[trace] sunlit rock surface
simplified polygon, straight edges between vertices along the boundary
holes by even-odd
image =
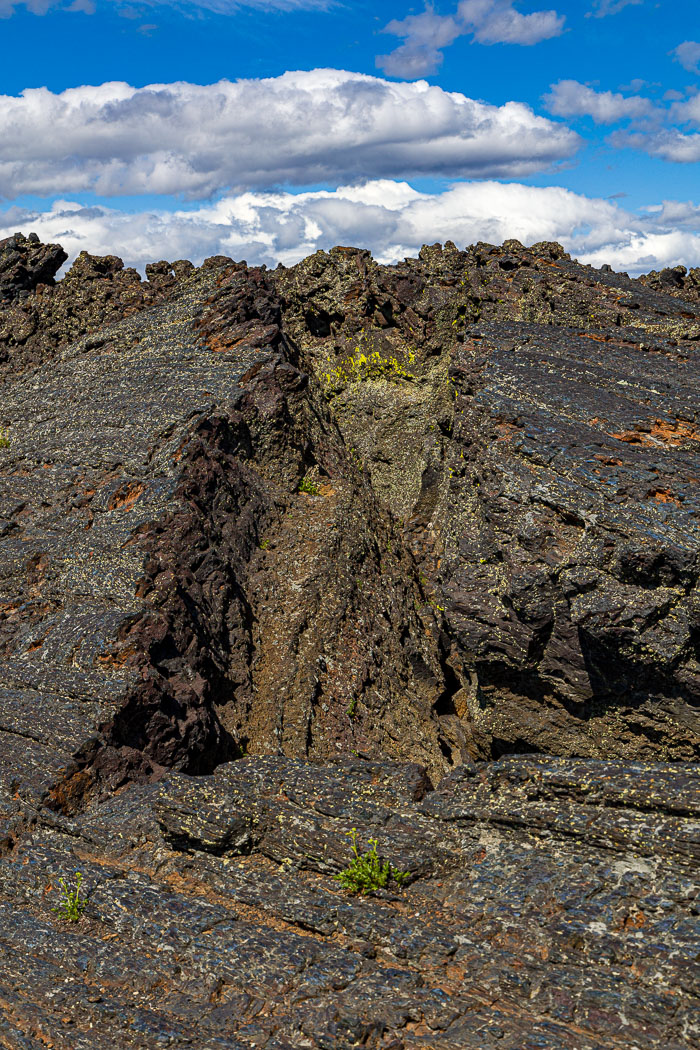
[[[697,1042],[698,699],[700,692],[700,309],[691,274],[650,275],[641,281],[575,264],[557,244],[424,248],[419,259],[382,268],[365,252],[341,247],[271,273],[215,256],[198,269],[183,261],[153,264],[145,281],[114,257],[81,256],[61,281],[62,249],[19,236],[0,243],[0,363],[3,375],[0,465],[0,1044],[8,1047],[447,1048],[688,1048]],[[367,898],[352,898],[332,877],[350,861],[350,829],[409,878]],[[60,876],[84,873],[88,900],[80,923],[60,918]]]

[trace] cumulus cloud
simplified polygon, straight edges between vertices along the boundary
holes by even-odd
[[[0,239],[18,230],[37,232],[42,240],[61,242],[72,257],[84,249],[97,254],[116,253],[140,268],[153,259],[190,257],[196,263],[211,254],[224,254],[253,263],[290,264],[313,252],[340,243],[368,247],[380,261],[391,262],[416,253],[422,244],[451,239],[461,246],[480,240],[497,243],[514,236],[526,243],[542,240],[559,240],[580,260],[599,266],[604,263],[636,273],[679,263],[700,266],[700,206],[671,201],[651,206],[642,214],[625,210],[615,201],[588,198],[559,187],[536,187],[491,181],[458,183],[439,194],[423,194],[404,182],[377,180],[358,186],[302,193],[243,193],[191,211],[125,213],[101,206],[85,207],[73,202],[58,202],[43,212],[14,207],[0,214]]]
[[[666,106],[639,95],[628,96],[608,91],[596,91],[589,86],[573,80],[565,80],[551,86],[550,93],[542,97],[545,105],[552,114],[564,117],[590,116],[598,125],[631,122],[628,127],[615,130],[607,139],[608,144],[619,149],[630,148],[673,163],[695,163],[700,161],[700,134],[682,129],[685,124],[700,129],[700,92],[687,99],[675,92],[668,92],[663,96]]]
[[[700,128],[700,93],[696,93],[688,99],[673,106],[672,113],[675,120],[679,123],[689,123]]]
[[[70,89],[56,95],[45,88],[25,90],[20,97],[0,96],[0,198],[29,194],[52,195],[92,191],[102,196],[125,194],[182,194],[196,200],[233,188],[260,189],[286,184],[299,186],[379,177],[442,176],[518,176],[541,170],[578,149],[579,137],[563,125],[536,115],[528,106],[512,101],[498,108],[422,82],[399,84],[356,73],[327,69],[308,72],[289,72],[277,78],[200,86],[186,83],[158,84],[136,89],[122,82]]]
[[[330,6],[333,0],[138,0],[139,5],[152,7],[165,6],[185,11],[195,9],[226,15],[233,13],[243,7],[265,10],[291,11],[310,8],[324,9]],[[128,8],[130,4],[129,0],[64,0],[0,0],[0,18],[10,17],[21,5],[34,14],[43,15],[55,8],[88,14],[94,14],[97,2],[104,7],[109,3],[113,6]]]
[[[638,95],[627,96],[609,91],[596,91],[590,87],[575,80],[563,80],[551,86],[550,93],[544,96],[543,101],[551,113],[564,117],[589,115],[597,124],[611,124],[619,121],[652,116],[656,110],[653,103],[648,99]]]
[[[593,9],[587,16],[591,15],[596,18],[601,18],[616,14],[624,8],[633,5],[641,5],[645,0],[594,0]]]
[[[671,53],[678,62],[687,70],[694,73],[700,73],[700,42],[696,41],[685,41],[676,47]]]
[[[617,148],[633,148],[670,162],[681,163],[697,163],[700,159],[700,133],[685,133],[676,128],[663,128],[656,131],[630,131],[626,130],[615,132],[609,139],[610,144]]]
[[[377,57],[377,65],[389,75],[408,78],[430,74],[436,71],[442,63],[443,59],[442,49],[450,44],[465,31],[454,17],[437,15],[433,8],[429,6],[422,14],[409,16],[402,20],[392,20],[382,31],[401,38],[406,42],[390,54]]]
[[[407,78],[434,73],[443,61],[442,50],[460,36],[471,35],[474,41],[484,44],[508,43],[529,46],[559,35],[563,30],[565,19],[552,10],[540,11],[525,15],[515,9],[516,0],[461,0],[454,15],[438,15],[432,6],[427,6],[423,13],[390,22],[382,31],[403,39],[404,43],[389,54],[376,57],[377,66],[390,75]]]
[[[559,35],[563,32],[566,17],[558,15],[554,10],[540,11],[525,15],[514,9],[514,0],[461,0],[458,9],[458,17],[478,42],[486,44],[509,43],[530,46]]]

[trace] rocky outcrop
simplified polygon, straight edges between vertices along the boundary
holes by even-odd
[[[0,500],[0,1042],[10,1047],[155,1046],[442,1048],[684,1048],[693,1045],[693,874],[697,861],[697,783],[700,604],[698,432],[700,307],[693,300],[573,262],[558,244],[423,248],[419,258],[385,268],[357,249],[338,248],[274,273],[216,256],[197,269],[184,262],[152,264],[144,282],[117,259],[82,255],[54,286],[62,250],[16,237],[0,258],[19,256],[0,317],[4,366]],[[351,829],[407,878],[367,898],[353,899],[332,876],[349,862]],[[75,926],[55,914],[62,875],[85,874],[89,904]]]
[[[509,241],[502,247],[423,249],[421,259],[390,268],[378,267],[366,254],[341,250],[314,257],[278,277],[291,331],[321,383],[347,445],[357,448],[381,502],[401,524],[449,645],[448,664],[454,675],[451,705],[467,736],[468,754],[484,758],[514,751],[605,756],[614,740],[615,754],[638,758],[690,759],[698,755],[700,490],[698,485],[700,309],[653,293],[625,277],[579,266],[553,244],[528,249]]]
[[[54,356],[59,349],[90,333],[99,333],[102,329],[147,307],[163,301],[178,282],[186,279],[194,268],[188,261],[154,263],[147,267],[148,280],[144,283],[134,268],[124,268],[122,260],[115,256],[98,257],[81,252],[64,278],[56,284],[54,276],[68,256],[59,245],[44,245],[18,234],[0,243],[0,302],[9,300],[9,307],[0,312],[0,374],[7,372],[13,375],[26,368],[38,365]]]
[[[272,756],[223,764],[211,778],[172,773],[158,784],[119,794],[78,822],[44,815],[12,843],[0,867],[0,1034],[6,1046],[160,1047],[354,1047],[453,1050],[540,1047],[562,1050],[686,1050],[697,1042],[697,945],[692,913],[697,865],[697,773],[680,765],[644,766],[518,757],[454,774],[438,791],[428,791],[421,767],[347,759],[318,765]],[[349,861],[348,831],[355,827],[361,848],[376,836],[382,855],[409,875],[409,885],[361,898],[349,896],[332,876]],[[77,868],[84,874],[87,906],[74,926],[50,911],[59,899],[59,879]]]
[[[648,274],[641,277],[639,281],[649,287],[661,292],[679,297],[687,300],[700,301],[700,268],[693,268],[689,270],[684,266],[680,265],[671,268],[667,268],[660,271],[652,271]]]
[[[35,233],[25,238],[20,232],[11,237],[0,240],[0,302],[4,305],[20,299],[25,299],[41,285],[48,287],[54,287],[56,274],[68,256],[59,244],[43,245]]]

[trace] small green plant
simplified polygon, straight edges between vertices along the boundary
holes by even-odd
[[[351,720],[354,720],[355,715],[356,715],[358,699],[356,695],[351,699],[350,705],[349,703],[346,713]]]
[[[9,432],[7,428],[0,427],[0,448],[6,448],[10,447],[10,443]]]
[[[268,550],[270,545],[270,540],[268,539],[264,539],[259,543],[259,548],[262,550]]]
[[[61,899],[59,905],[52,910],[71,922],[78,922],[82,916],[86,902],[81,896],[81,891],[83,880],[82,872],[76,871],[72,881],[68,882],[62,877],[58,879],[61,889]]]
[[[352,843],[353,858],[347,868],[334,876],[335,880],[340,882],[342,886],[350,892],[356,894],[367,894],[386,887],[392,879],[400,886],[408,876],[409,872],[401,872],[394,868],[389,861],[382,861],[377,852],[378,839],[369,839],[370,849],[363,853],[359,849],[357,839],[357,831],[354,827],[347,834]]]
[[[308,477],[304,477],[299,484],[298,491],[312,495],[318,495],[320,491],[319,487]]]

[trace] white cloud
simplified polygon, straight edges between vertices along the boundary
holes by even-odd
[[[543,101],[551,113],[564,117],[589,115],[597,124],[611,124],[619,121],[652,116],[656,110],[653,103],[648,99],[638,95],[627,96],[609,91],[600,92],[575,80],[563,80],[551,86],[550,94],[544,96]]]
[[[687,70],[694,73],[700,73],[700,42],[696,41],[685,41],[676,47],[671,53],[680,64]]]
[[[587,17],[591,14],[596,18],[601,18],[616,14],[624,8],[631,5],[641,5],[645,0],[594,0],[593,9]]]
[[[619,131],[610,136],[609,143],[616,148],[633,148],[670,162],[681,163],[695,163],[700,161],[700,134],[696,133],[686,134],[676,128],[666,128],[653,132]]]
[[[57,95],[44,88],[26,90],[20,97],[0,96],[0,196],[9,199],[21,194],[56,195],[92,191],[102,196],[125,194],[182,194],[198,200],[235,188],[268,188],[283,184],[304,185],[381,177],[440,176],[518,176],[538,171],[576,151],[580,140],[569,128],[539,116],[523,103],[510,102],[498,108],[425,83],[394,83],[359,74],[329,69],[286,73],[276,79],[228,81],[206,86],[185,83],[159,84],[137,89],[121,82],[74,88]]]
[[[451,43],[465,31],[453,17],[437,15],[432,7],[428,7],[422,14],[409,16],[403,20],[393,20],[382,31],[405,39],[405,43],[390,54],[377,57],[377,65],[389,75],[407,78],[432,74],[439,68],[443,60],[442,49]]]
[[[179,8],[184,11],[194,8],[225,15],[231,14],[244,7],[266,10],[289,11],[304,9],[326,9],[336,0],[138,0],[140,6]],[[51,8],[56,8],[93,15],[97,5],[91,0],[16,0],[0,0],[0,18],[10,17],[21,5],[36,15],[45,15]],[[130,0],[95,0],[101,4],[109,2],[114,6],[129,8]]]
[[[72,258],[82,249],[99,254],[115,253],[142,269],[147,261],[188,257],[197,263],[210,254],[224,254],[253,263],[290,264],[311,253],[341,243],[370,248],[378,260],[388,263],[416,253],[422,244],[451,239],[461,246],[480,240],[497,243],[514,236],[526,243],[542,240],[558,240],[577,257],[598,267],[604,263],[633,273],[675,264],[700,265],[700,206],[671,201],[652,206],[643,214],[627,211],[616,202],[588,198],[559,187],[536,187],[490,181],[458,183],[439,194],[420,193],[406,183],[378,180],[359,186],[303,193],[243,193],[191,211],[126,213],[103,207],[87,207],[64,201],[43,212],[12,208],[0,216],[0,239],[17,231],[36,231],[43,241],[61,242]]]
[[[458,9],[458,16],[477,41],[484,44],[509,43],[529,46],[562,34],[565,18],[552,10],[540,11],[524,15],[514,9],[514,3],[518,0],[461,0]]]
[[[679,123],[690,123],[700,128],[700,93],[696,93],[684,102],[680,102],[676,105],[672,107],[673,118]]]
[[[421,14],[390,22],[382,31],[403,39],[404,43],[390,54],[376,57],[377,66],[390,75],[406,78],[434,73],[442,63],[442,50],[460,36],[471,35],[475,41],[484,44],[508,43],[528,46],[559,35],[563,30],[565,19],[552,10],[540,11],[525,15],[515,9],[516,0],[461,0],[454,15],[439,16],[430,4]]]
[[[700,128],[700,92],[680,102],[683,97],[674,92],[668,92],[663,96],[667,105],[655,104],[649,99],[639,95],[626,96],[608,91],[596,91],[588,86],[572,80],[565,80],[551,86],[550,93],[542,97],[551,114],[564,117],[591,116],[598,125],[632,121],[631,127],[616,130],[607,139],[608,144],[618,149],[630,148],[673,163],[695,163],[700,161],[700,134],[682,130],[682,124]]]

